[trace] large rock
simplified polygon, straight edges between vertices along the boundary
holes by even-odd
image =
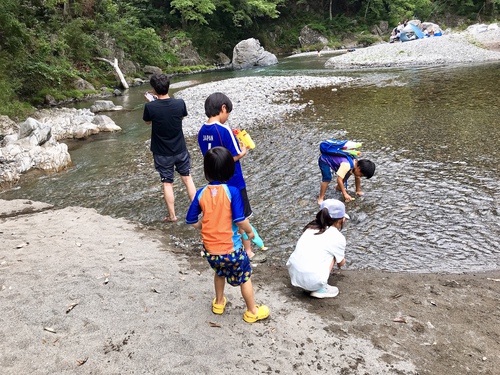
[[[175,54],[178,58],[181,65],[184,66],[189,66],[202,65],[202,60],[198,53],[192,45],[192,41],[184,37],[173,37],[170,41],[170,47],[174,50]]]
[[[149,75],[158,74],[162,74],[163,72],[161,68],[154,66],[149,65],[145,65],[143,69],[144,74]]]
[[[428,34],[431,32],[435,34],[442,33],[444,33],[443,32],[439,25],[436,24],[431,22],[424,22],[421,24],[421,28],[424,33]]]
[[[98,100],[94,102],[94,103],[90,108],[90,110],[94,113],[109,111],[121,110],[124,108],[121,106],[116,106],[112,101],[108,100]]]
[[[300,43],[302,48],[306,48],[314,47],[320,50],[324,48],[328,43],[328,39],[319,32],[310,28],[307,25],[302,28],[299,38]]]
[[[245,69],[257,66],[266,66],[278,64],[278,58],[273,54],[265,50],[260,44],[259,40],[252,38],[245,40],[238,43],[233,50],[233,54],[232,65],[233,69]]]
[[[216,58],[215,63],[217,66],[228,66],[231,64],[231,60],[228,56],[221,52],[220,52],[216,54]]]
[[[20,129],[18,134],[5,137],[0,150],[0,187],[17,182],[21,174],[33,168],[49,171],[59,171],[71,164],[71,159],[69,154],[67,144],[59,143],[51,136],[51,127],[32,118],[29,118],[20,125]]]
[[[129,60],[123,60],[123,62],[119,65],[122,72],[125,76],[130,75],[136,74],[138,70],[136,65],[135,65],[133,61]]]
[[[79,78],[73,82],[73,87],[74,85],[75,89],[82,91],[95,91],[95,88],[92,84],[85,80],[81,78]]]
[[[99,130],[99,131],[110,132],[114,132],[121,131],[121,128],[109,117],[105,115],[97,115],[93,118],[92,123],[96,125]]]
[[[371,30],[370,29],[371,34],[380,36],[385,35],[388,31],[388,21],[380,21],[379,24],[373,26]]]

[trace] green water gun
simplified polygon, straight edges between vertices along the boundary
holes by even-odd
[[[250,224],[251,227],[254,234],[254,238],[252,240],[253,243],[263,250],[267,250],[267,247],[264,246],[264,243],[262,239],[259,235],[255,228]],[[248,240],[249,239],[247,234],[243,232],[242,236],[244,240]]]

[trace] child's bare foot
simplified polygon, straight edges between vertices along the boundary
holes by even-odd
[[[255,255],[255,253],[254,252],[250,250],[251,251],[247,251],[247,255],[249,259],[252,259]]]
[[[176,217],[165,217],[163,220],[163,222],[177,222],[178,220],[178,218]]]
[[[321,205],[322,204],[324,199],[322,198],[318,198],[317,201],[318,205]]]

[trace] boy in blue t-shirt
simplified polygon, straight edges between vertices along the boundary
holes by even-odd
[[[203,155],[210,149],[214,147],[221,146],[229,150],[232,155],[235,162],[235,170],[234,174],[227,182],[228,185],[238,188],[242,197],[244,205],[244,212],[247,219],[252,215],[252,211],[246,189],[246,185],[239,160],[247,154],[247,147],[241,147],[231,128],[226,122],[232,109],[232,102],[225,94],[218,92],[210,95],[205,102],[205,112],[208,118],[206,122],[200,129],[198,135],[198,143]],[[244,246],[250,258],[254,256],[252,249],[250,240],[243,239]]]

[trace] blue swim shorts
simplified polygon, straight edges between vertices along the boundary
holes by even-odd
[[[210,255],[204,248],[204,255],[211,267],[219,277],[225,277],[228,283],[233,286],[237,286],[246,282],[250,279],[252,271],[250,261],[246,252],[243,247],[237,250],[236,250],[231,253],[223,255]]]
[[[328,182],[332,181],[332,173],[330,165],[329,165],[321,159],[321,156],[318,160],[318,164],[322,175],[322,182]]]

